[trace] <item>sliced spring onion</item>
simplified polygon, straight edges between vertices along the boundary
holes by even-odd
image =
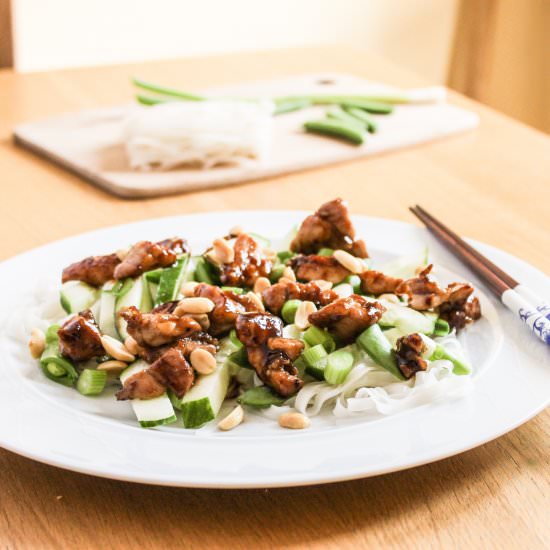
[[[328,355],[325,349],[322,344],[318,344],[303,351],[302,355],[309,366],[315,366],[316,363],[325,359]]]
[[[459,358],[455,355],[448,351],[445,347],[440,344],[436,344],[435,350],[429,358],[430,361],[441,360],[446,360],[450,361],[453,365],[453,373],[459,375],[465,375],[471,373],[471,366],[466,362]]]
[[[351,115],[338,106],[330,109],[327,112],[327,118],[339,120],[352,125],[356,125],[362,130],[367,130],[368,128],[366,123]]]
[[[107,372],[105,371],[90,369],[84,369],[81,373],[77,381],[76,387],[79,392],[83,395],[89,396],[101,394],[105,387],[107,376]]]
[[[286,324],[290,324],[294,323],[296,313],[302,301],[296,299],[292,299],[285,302],[281,310],[281,315]]]
[[[390,343],[382,331],[378,324],[374,324],[361,333],[357,340],[360,347],[370,356],[372,360],[392,374],[397,378],[403,380],[404,378],[397,365],[396,359]]]
[[[299,97],[297,98],[282,98],[275,101],[276,106],[274,114],[277,115],[293,112],[307,107],[312,105],[311,99],[304,97]]]
[[[304,129],[309,132],[343,139],[357,145],[364,143],[365,138],[365,134],[360,127],[335,119],[325,119],[306,122],[304,124]]]
[[[320,328],[315,326],[311,326],[304,332],[303,336],[304,340],[308,345],[312,347],[319,344],[323,345],[323,346],[328,353],[333,352],[336,348],[336,344],[334,338],[326,331]]]
[[[272,284],[274,284],[282,277],[285,267],[284,265],[277,265],[275,266],[274,266],[269,275],[269,279]]]
[[[343,350],[338,350],[328,355],[327,362],[324,372],[325,379],[329,384],[338,385],[344,382],[353,366],[354,360],[353,354],[351,352]]]
[[[228,291],[238,295],[240,295],[244,293],[244,289],[239,287],[226,286],[222,286],[221,289],[223,291]]]
[[[297,255],[293,252],[288,250],[284,250],[277,253],[278,260],[283,264],[287,261]]]
[[[60,327],[59,325],[52,325],[47,330],[45,335],[46,345],[44,350],[40,358],[40,362],[41,370],[47,378],[53,381],[69,387],[73,386],[78,377],[78,373],[72,363],[61,355],[59,351],[59,339],[57,333]]]
[[[260,386],[251,388],[243,393],[237,400],[241,404],[256,408],[267,408],[272,405],[279,406],[283,404],[286,399],[276,394],[266,386]]]
[[[438,318],[435,323],[433,334],[434,336],[438,337],[445,336],[449,334],[451,329],[449,323],[445,320],[441,318]]]
[[[334,250],[330,248],[321,248],[317,253],[317,255],[322,256],[332,256],[334,252]]]

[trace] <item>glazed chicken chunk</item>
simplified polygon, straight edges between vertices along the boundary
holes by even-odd
[[[324,306],[338,298],[338,295],[330,289],[323,290],[315,282],[302,283],[286,281],[277,283],[263,291],[262,296],[263,301],[268,309],[276,315],[280,314],[282,308],[285,302],[292,299],[296,299],[304,301],[311,301],[318,307]]]
[[[396,341],[396,356],[399,369],[405,378],[409,379],[420,370],[425,371],[427,368],[427,362],[422,358],[422,354],[426,351],[427,347],[421,336],[417,332],[400,338]]]
[[[108,281],[114,279],[115,268],[120,264],[120,260],[115,253],[109,255],[88,257],[78,262],[72,264],[65,268],[62,273],[62,283],[74,280],[83,282],[96,287],[101,286]]]
[[[134,375],[125,382],[122,389],[116,394],[117,400],[138,399],[149,399],[160,396],[168,389],[172,390],[177,397],[182,398],[193,384],[195,377],[194,371],[187,361],[182,350],[178,346],[170,349],[160,356],[149,368]]]
[[[300,340],[282,338],[283,323],[279,318],[267,313],[245,313],[238,316],[236,324],[237,337],[246,347],[248,359],[260,379],[279,394],[286,397],[294,394],[302,387],[303,382],[298,376],[298,372],[293,362],[302,352],[304,345]]]
[[[196,297],[202,297],[210,299],[214,304],[214,309],[209,313],[210,331],[214,336],[221,336],[228,333],[235,325],[238,314],[248,311],[253,311],[257,310],[256,303],[245,295],[238,295],[230,291],[223,291],[218,287],[202,283],[195,288],[194,293]]]
[[[180,337],[188,337],[203,330],[200,324],[189,316],[179,317],[173,314],[167,313],[141,313],[136,307],[133,306],[120,310],[119,314],[127,323],[127,331],[136,341],[141,346],[150,346],[154,347],[163,345],[173,341]]]
[[[397,289],[403,281],[402,279],[392,277],[378,271],[372,270],[367,270],[360,274],[361,282],[361,290],[366,294],[378,295],[388,293],[395,293]]]
[[[325,306],[317,312],[312,313],[309,317],[310,323],[321,328],[325,328],[335,335],[341,343],[348,343],[353,341],[365,329],[379,321],[385,309],[380,303],[370,301],[359,295],[354,294],[348,297],[339,299]]]
[[[60,353],[64,356],[76,362],[88,360],[105,354],[101,341],[101,335],[90,310],[86,310],[75,316],[69,318],[61,327],[58,331]]]
[[[229,286],[246,287],[252,287],[255,281],[260,277],[267,277],[272,269],[272,262],[265,257],[259,244],[250,236],[243,233],[237,237],[233,246],[234,252],[234,260],[230,263],[221,265],[220,270],[220,279],[223,285]]]
[[[447,294],[445,290],[441,288],[431,274],[433,266],[431,263],[416,277],[403,281],[396,289],[397,293],[409,295],[409,307],[418,310],[427,310],[435,308],[445,301]]]
[[[341,264],[332,256],[322,256],[311,254],[313,255],[299,255],[291,259],[290,264],[298,280],[308,281],[319,280],[325,280],[335,284],[339,283],[352,273]]]
[[[177,257],[188,250],[187,244],[184,239],[174,238],[154,243],[147,241],[141,241],[132,246],[120,264],[115,267],[114,274],[115,279],[120,279],[128,277],[136,277],[147,271],[158,268],[167,267],[175,263]]]
[[[189,360],[191,353],[196,349],[203,349],[214,355],[218,351],[219,343],[217,339],[205,332],[198,332],[189,337],[181,337],[170,343],[158,347],[146,346],[141,348],[139,354],[146,362],[153,363],[168,350],[176,347],[182,351],[186,359]]]
[[[347,205],[342,199],[336,199],[322,205],[315,213],[307,217],[302,223],[295,238],[289,248],[294,252],[299,252],[305,254],[315,254],[322,248],[342,249],[360,258],[369,257],[363,240],[355,240],[355,230],[349,216]]]

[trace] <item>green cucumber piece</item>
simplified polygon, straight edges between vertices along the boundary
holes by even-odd
[[[181,285],[185,276],[187,268],[189,264],[189,255],[187,254],[179,258],[174,266],[170,267],[164,269],[160,277],[158,292],[155,299],[155,305],[157,305],[172,301],[176,299],[179,293]]]
[[[416,332],[430,335],[434,332],[437,315],[429,312],[425,313],[420,312],[408,307],[396,304],[386,304],[386,310],[379,321],[380,326],[385,327],[396,327],[404,334],[411,334]]]
[[[134,399],[130,401],[132,407],[137,419],[142,427],[146,428],[169,424],[177,420],[173,406],[167,394],[166,393],[161,396],[146,400]],[[120,376],[122,384],[133,375],[150,367],[144,360],[138,360],[123,371]]]
[[[60,302],[62,307],[68,314],[80,312],[90,308],[98,299],[99,295],[99,290],[81,281],[68,281],[62,285],[60,293]]]
[[[268,408],[273,405],[280,406],[286,401],[286,399],[274,393],[271,389],[266,386],[260,386],[254,387],[246,391],[237,399],[238,403],[255,408]]]
[[[196,258],[195,263],[194,279],[199,282],[203,282],[209,284],[215,284],[219,283],[219,274],[214,266],[203,257]]]
[[[100,303],[100,307],[98,323],[99,328],[102,334],[108,335],[114,338],[120,339],[116,329],[115,318],[115,310],[117,298],[116,289],[113,290],[114,286],[113,282],[106,282],[101,290]]]
[[[144,313],[151,311],[153,305],[146,276],[143,275],[135,280],[129,280],[131,283],[129,290],[116,300],[115,309],[115,324],[117,332],[119,338],[123,341],[128,337],[127,326],[127,322],[117,313],[124,308],[134,306]]]
[[[389,372],[397,378],[403,380],[405,379],[398,367],[396,358],[390,343],[382,331],[378,324],[374,324],[361,333],[357,339],[358,344],[369,356],[374,362]]]
[[[216,370],[211,374],[199,376],[195,384],[181,400],[172,395],[171,398],[175,407],[180,409],[183,422],[185,428],[198,428],[208,422],[216,418],[227,393],[228,388],[231,375],[231,366],[229,361],[225,358],[220,358],[218,352],[217,361],[218,365]]]
[[[410,254],[404,255],[383,264],[376,269],[387,275],[397,278],[409,279],[416,276],[416,269],[420,267],[424,267],[428,265],[429,261],[429,250],[427,246]]]

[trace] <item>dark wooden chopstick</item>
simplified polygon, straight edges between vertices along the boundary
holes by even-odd
[[[463,248],[467,250],[511,288],[515,288],[519,283],[478,251],[465,241],[458,235],[429,213],[419,205],[413,207],[432,223],[437,226],[459,244]],[[413,209],[410,210],[415,213]]]
[[[457,235],[435,219],[419,206],[409,208],[411,212],[420,219],[433,234],[449,249],[454,253],[462,258],[467,265],[484,280],[494,293],[501,297],[504,292],[518,285],[518,283],[506,274]],[[505,275],[504,279],[500,277],[500,273]]]

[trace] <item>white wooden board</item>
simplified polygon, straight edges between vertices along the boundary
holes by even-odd
[[[476,114],[445,103],[397,106],[390,116],[378,116],[379,130],[360,147],[333,139],[306,133],[301,129],[305,121],[323,117],[326,107],[312,107],[304,110],[275,117],[272,149],[269,159],[262,162],[252,161],[245,166],[204,169],[178,169],[162,172],[140,172],[130,170],[120,135],[123,121],[131,105],[72,113],[18,126],[13,132],[16,143],[62,166],[110,192],[123,197],[134,198],[161,195],[217,186],[234,184],[381,153],[430,141],[471,129],[479,123]],[[310,74],[273,81],[266,81],[208,90],[203,93],[214,96],[251,97],[270,97],[311,93],[344,94],[364,94],[383,89],[383,85],[350,75],[336,74]]]

